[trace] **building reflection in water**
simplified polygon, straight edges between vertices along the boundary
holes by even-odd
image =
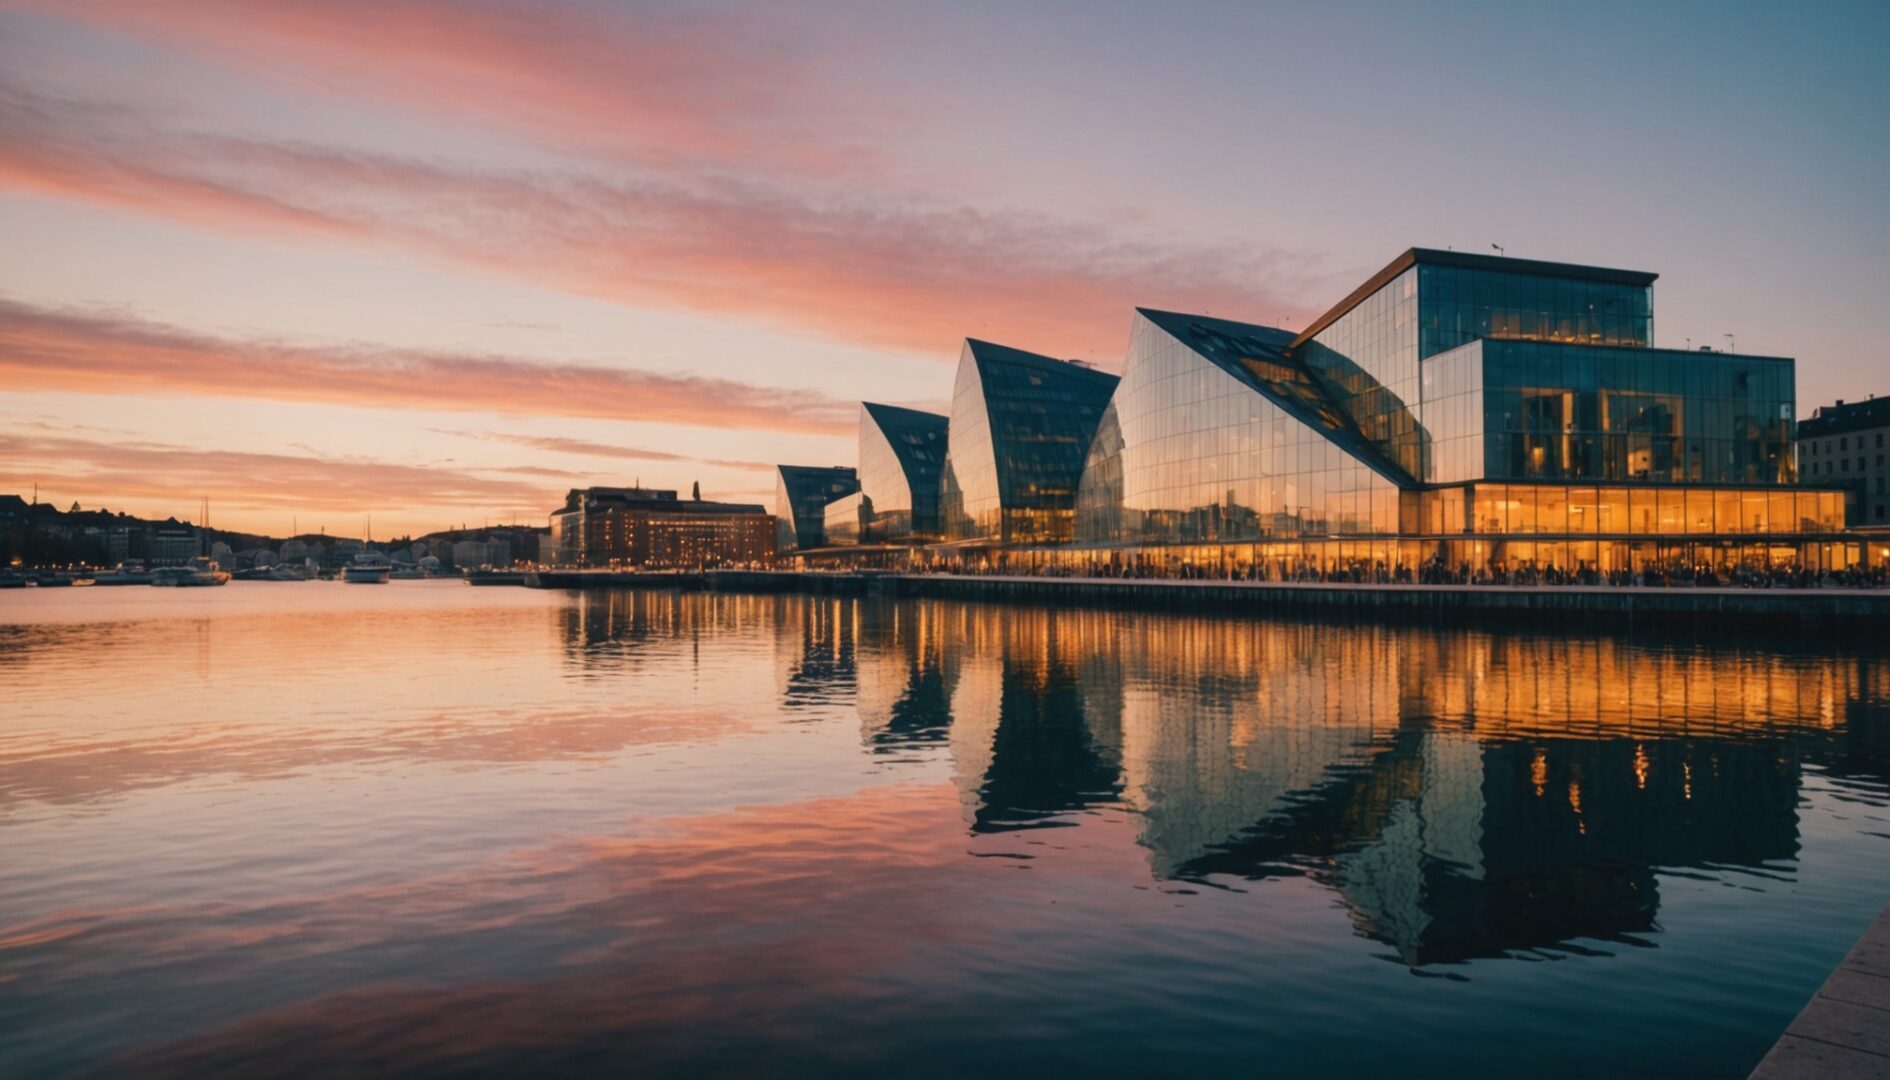
[[[1661,871],[1790,875],[1798,848],[1797,804],[1806,764],[1880,796],[1890,779],[1890,726],[1882,693],[1890,663],[1883,655],[1796,654],[1772,641],[1644,645],[1625,639],[907,603],[858,603],[859,707],[865,745],[875,751],[938,738],[945,725],[968,826],[974,834],[1082,823],[1081,811],[1116,803],[1130,811],[1156,879],[1231,884],[1285,875],[1310,877],[1336,890],[1361,933],[1391,946],[1411,966],[1533,950],[1592,951],[1595,941],[1646,945],[1656,930]]]
[[[774,677],[789,712],[852,702],[865,750],[895,762],[927,760],[947,749],[967,828],[974,835],[1082,825],[1086,812],[1109,806],[1129,814],[1155,880],[1232,885],[1282,876],[1309,877],[1335,890],[1358,928],[1412,966],[1539,949],[1586,952],[1584,942],[1647,943],[1658,928],[1660,872],[1791,874],[1798,847],[1798,804],[1806,765],[1879,801],[1890,786],[1890,658],[1874,646],[1834,656],[1752,639],[1643,644],[1627,637],[1540,634],[832,598],[598,593],[563,611],[567,663],[581,673],[677,660],[677,645],[772,626]]]

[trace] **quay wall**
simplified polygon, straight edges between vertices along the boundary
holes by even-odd
[[[704,575],[707,588],[731,592],[804,592],[834,595],[925,597],[988,602],[1145,608],[1207,612],[1295,612],[1348,616],[1431,619],[1457,617],[1608,622],[1672,619],[1714,623],[1762,623],[1770,626],[1833,623],[1890,625],[1890,590],[1595,587],[1579,586],[1446,586],[1299,582],[1247,582],[948,575],[711,571]]]

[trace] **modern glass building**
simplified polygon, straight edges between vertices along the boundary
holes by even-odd
[[[1790,359],[1653,348],[1652,274],[1412,248],[1301,333],[1145,309],[1135,319],[1122,378],[1091,447],[1077,501],[1075,547],[1053,561],[1268,577],[1349,568],[1415,574],[1428,565],[1505,572],[1520,568],[1600,575],[1652,567],[1841,563],[1855,547],[1829,543],[1843,523],[1842,493],[1798,487],[1794,457],[1794,377]]]
[[[1337,534],[1394,536],[1398,528],[1399,472],[1332,402],[1302,364],[1285,352],[1293,337],[1285,331],[1208,318],[1141,309],[1134,318],[1123,378],[1101,421],[1078,495],[1075,536],[1084,544],[1161,545]]]
[[[822,547],[825,543],[824,521],[827,504],[860,490],[856,470],[850,467],[820,467],[781,465],[777,468],[777,481],[774,513],[777,523],[777,550],[782,552]]]
[[[877,403],[862,403],[860,418],[858,492],[827,504],[824,516],[825,542],[830,545],[927,542],[938,539],[940,532],[939,500],[940,480],[946,455],[948,421],[946,416]]]
[[[950,541],[986,541],[997,544],[1066,542],[1072,540],[1076,493],[1090,443],[1119,378],[1088,366],[968,338],[963,347],[955,381],[950,422],[951,440],[940,485],[943,536]]]

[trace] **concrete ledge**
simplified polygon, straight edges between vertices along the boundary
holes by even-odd
[[[1783,1080],[1801,1077],[1844,1079],[1890,1077],[1890,909],[1886,909],[1874,922],[1750,1076],[1757,1080]]]
[[[1647,588],[1591,586],[1457,586],[1290,582],[1140,580],[1004,576],[900,575],[890,578],[898,595],[980,600],[1046,602],[1068,605],[1147,606],[1193,610],[1287,610],[1382,616],[1476,615],[1539,618],[1546,616],[1614,621],[1626,618],[1677,618],[1718,623],[1751,621],[1774,625],[1890,618],[1890,590],[1829,589]]]

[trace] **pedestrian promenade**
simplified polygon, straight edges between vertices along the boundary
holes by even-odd
[[[1890,911],[1888,907],[1873,923],[1750,1076],[1755,1080],[1794,1080],[1817,1077],[1826,1080],[1857,1080],[1890,1077]]]

